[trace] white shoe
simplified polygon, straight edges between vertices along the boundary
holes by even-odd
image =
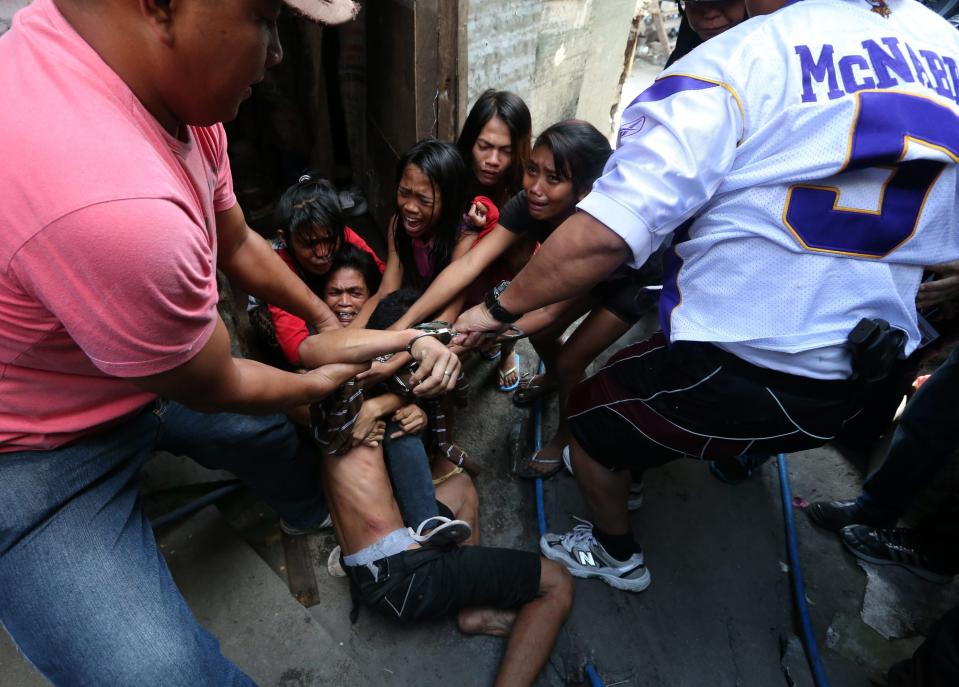
[[[644,482],[641,480],[631,482],[627,502],[627,510],[634,511],[640,508],[644,501]],[[563,447],[562,455],[563,464],[570,475],[573,475],[573,470],[571,464],[570,449],[568,445]]]
[[[573,576],[583,578],[595,577],[618,589],[636,592],[642,591],[649,586],[651,579],[648,569],[644,566],[644,557],[641,551],[633,554],[627,561],[618,561],[611,556],[594,537],[592,524],[584,521],[565,534],[557,534],[547,533],[542,536],[540,542],[541,551],[545,557],[563,564]]]
[[[341,549],[340,545],[336,545],[330,553],[327,562],[327,569],[330,576],[335,577],[346,577],[346,573],[342,566],[341,559]]]

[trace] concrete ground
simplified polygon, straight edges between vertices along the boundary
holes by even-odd
[[[574,610],[538,685],[584,685],[584,665],[592,662],[606,685],[761,687],[812,684],[798,639],[786,558],[776,465],[768,463],[754,480],[736,487],[722,484],[697,460],[681,460],[647,473],[645,503],[633,518],[634,529],[644,546],[653,582],[640,594],[622,593],[594,580],[577,580]],[[504,647],[502,639],[462,637],[451,620],[402,629],[365,609],[351,626],[347,583],[325,573],[326,556],[335,543],[331,535],[310,536],[304,543],[317,578],[320,603],[305,609],[288,593],[284,553],[274,514],[242,490],[217,507],[210,507],[159,533],[162,550],[196,617],[220,639],[224,652],[262,685],[293,687],[332,685],[490,685]],[[864,570],[845,553],[835,537],[815,530],[797,510],[797,526],[813,626],[832,686],[868,686],[870,676],[911,652],[938,611],[959,600],[959,585],[932,586],[899,569]],[[458,419],[456,437],[485,467],[477,483],[482,498],[481,529],[484,544],[537,549],[533,484],[510,477],[511,466],[526,452],[530,417],[493,388],[494,364],[479,360],[468,367],[472,382],[471,406]],[[811,500],[855,494],[865,466],[851,465],[835,450],[824,448],[788,457],[794,496]],[[588,517],[572,478],[561,475],[545,483],[545,501],[550,530],[565,531],[575,516]],[[5,635],[0,638],[0,685],[15,687],[46,684],[15,651]],[[526,343],[519,347],[526,370],[533,368],[534,356]],[[554,402],[547,404],[545,439],[556,420]],[[638,326],[622,342],[644,335]]]

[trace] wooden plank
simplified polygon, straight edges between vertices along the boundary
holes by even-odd
[[[290,591],[293,597],[302,605],[307,608],[317,605],[320,601],[319,593],[307,535],[299,535],[293,536],[281,533],[286,562],[286,569]]]

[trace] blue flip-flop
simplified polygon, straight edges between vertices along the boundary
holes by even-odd
[[[506,371],[498,370],[499,383],[497,389],[502,392],[511,392],[518,388],[520,381],[519,367],[520,363],[520,355],[514,351],[513,354],[513,367],[512,367]],[[514,382],[508,386],[504,384],[504,379],[511,373],[516,373],[516,378]]]

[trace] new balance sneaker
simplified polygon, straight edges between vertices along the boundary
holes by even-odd
[[[840,533],[843,543],[852,554],[859,559],[879,565],[898,565],[926,580],[938,583],[949,583],[954,575],[938,566],[929,558],[919,551],[912,531],[904,528],[876,529],[863,525],[850,525],[843,528]]]
[[[640,508],[644,501],[644,483],[641,477],[639,478],[634,477],[630,485],[627,501],[627,510],[634,511]],[[565,468],[570,475],[573,475],[573,470],[571,464],[570,448],[567,444],[563,449],[562,454],[562,458]]]
[[[618,589],[637,592],[642,591],[650,584],[650,574],[645,566],[642,552],[635,553],[626,561],[619,561],[613,558],[594,537],[592,524],[584,522],[575,526],[571,531],[565,534],[546,533],[541,537],[540,547],[544,556],[566,566],[573,576],[583,578],[595,577]]]

